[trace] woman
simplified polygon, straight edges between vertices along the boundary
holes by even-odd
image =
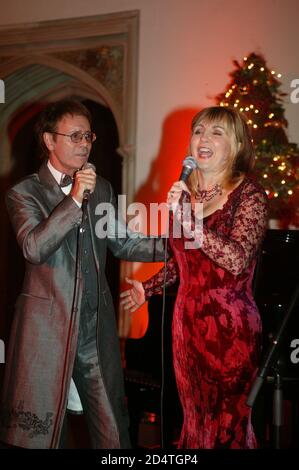
[[[201,111],[193,118],[190,145],[191,154],[196,160],[198,168],[193,171],[186,184],[180,181],[175,183],[168,194],[167,204],[182,207],[182,203],[190,202],[193,209],[195,202],[203,203],[203,239],[200,249],[186,249],[185,238],[175,238],[170,235],[170,243],[173,254],[167,264],[167,285],[172,284],[179,276],[180,284],[175,305],[172,329],[174,366],[178,390],[184,414],[184,420],[178,448],[256,448],[256,442],[250,419],[250,409],[245,403],[258,365],[261,341],[261,320],[252,294],[251,285],[258,251],[267,227],[267,198],[263,189],[247,176],[254,164],[254,153],[246,121],[236,110],[222,107],[211,107]],[[122,294],[124,307],[134,311],[152,295],[162,292],[164,269],[144,283],[127,279],[133,287]],[[191,214],[194,227],[194,210]]]

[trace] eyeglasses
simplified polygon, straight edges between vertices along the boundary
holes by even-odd
[[[83,133],[84,132],[78,131],[76,131],[71,134],[65,134],[56,132],[52,132],[50,133],[55,134],[70,137],[72,142],[74,143],[78,143],[82,142],[83,138],[84,137],[87,143],[93,143],[96,139],[96,134],[92,132],[88,131]]]

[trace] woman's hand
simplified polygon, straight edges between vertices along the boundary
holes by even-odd
[[[123,300],[119,303],[124,306],[124,309],[133,312],[139,308],[139,307],[145,303],[145,292],[142,283],[136,280],[125,278],[127,283],[132,285],[132,288],[125,291],[120,294],[120,296]]]
[[[183,190],[190,194],[190,192],[186,184],[182,181],[178,181],[173,184],[167,196],[167,204],[169,208],[171,208],[175,207],[178,203],[180,199]]]

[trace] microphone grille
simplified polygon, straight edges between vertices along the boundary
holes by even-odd
[[[91,169],[95,171],[96,173],[96,169],[95,165],[89,162],[86,162],[83,167],[83,169]]]
[[[197,168],[198,168],[198,166],[197,162],[193,156],[187,156],[183,161],[182,165],[191,168],[193,170]]]

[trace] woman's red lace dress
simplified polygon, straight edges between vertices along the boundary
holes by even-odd
[[[173,317],[172,332],[174,367],[179,395],[183,409],[184,419],[178,448],[234,448],[251,449],[256,447],[256,442],[250,419],[250,409],[245,402],[259,362],[261,339],[261,321],[251,290],[252,279],[258,251],[267,226],[267,198],[262,188],[249,178],[245,178],[242,182],[229,196],[223,208],[203,219],[203,243],[200,249],[184,249],[184,238],[169,238],[174,256],[167,263],[167,285],[173,284],[179,276],[180,283]],[[147,299],[152,295],[161,293],[164,276],[164,268],[143,284]],[[183,191],[182,198],[184,202],[190,201],[190,195]]]

